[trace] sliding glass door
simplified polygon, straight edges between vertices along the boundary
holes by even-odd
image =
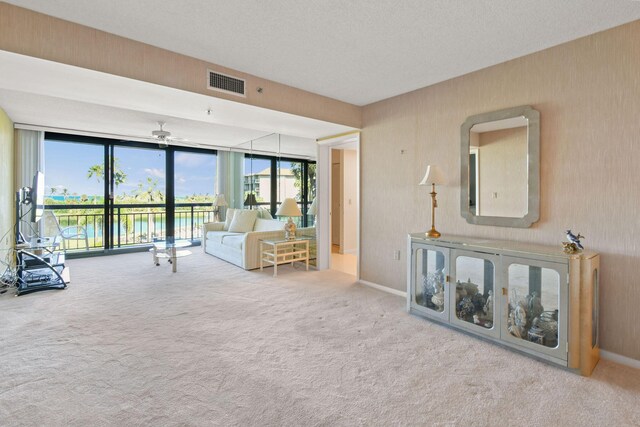
[[[177,147],[160,147],[154,144],[47,133],[45,137],[45,185],[47,189],[45,208],[53,213],[60,225],[57,229],[46,231],[53,236],[58,233],[60,228],[71,226],[85,227],[89,240],[89,249],[107,251],[150,244],[154,241],[173,238],[197,241],[201,238],[201,223],[213,220],[212,202],[215,195],[217,156],[215,151]],[[74,241],[71,249],[86,250],[84,241]]]
[[[134,147],[117,145],[111,147],[110,198],[108,213],[111,218],[111,225],[112,247],[120,247],[135,244],[151,243],[155,240],[166,240],[166,152],[161,149]]]
[[[174,235],[176,239],[188,239],[192,240],[200,237],[202,223],[214,221],[214,214],[212,208],[215,196],[217,169],[217,155],[211,152],[181,151],[175,150],[174,155],[174,196],[175,200],[174,215]]]
[[[270,211],[272,210],[272,203],[273,197],[272,190],[272,159],[264,156],[246,155],[244,161],[244,207],[248,209],[254,209],[258,207],[264,208]]]
[[[41,221],[38,233],[45,237],[55,237],[63,229],[78,225],[86,229],[89,249],[103,248],[105,243],[104,210],[105,203],[104,190],[105,175],[104,160],[104,149],[101,145],[52,140],[47,140],[45,146],[45,208],[53,213],[57,222],[53,221]],[[85,250],[86,241],[73,239],[65,242],[68,250],[80,249]]]
[[[47,191],[46,208],[54,213],[62,226],[84,226],[88,232],[90,249],[107,251],[150,244],[154,241],[172,238],[196,241],[201,238],[201,224],[214,220],[213,201],[216,193],[217,151],[173,146],[163,147],[154,144],[59,134],[47,133],[45,137],[45,175]],[[238,203],[235,192],[235,207],[267,209],[273,216],[286,197],[296,200],[303,216],[295,219],[299,226],[313,226],[314,216],[308,213],[315,196],[315,162],[305,160],[272,156],[247,154],[244,158],[244,172],[233,180],[241,179],[243,189],[242,200]]]
[[[278,159],[277,164],[277,206],[280,206],[286,198],[293,198],[296,202],[304,216],[304,204],[303,200],[304,186],[304,171],[303,162],[297,161]],[[304,219],[303,217],[294,217],[292,219],[298,227],[302,226]]]

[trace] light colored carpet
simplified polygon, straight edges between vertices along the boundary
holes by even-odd
[[[218,425],[222,426],[439,425],[520,425],[611,426],[640,425],[640,372],[602,360],[591,378],[584,378],[405,313],[403,299],[353,283],[353,277],[335,272],[306,272],[286,266],[277,279],[270,272],[247,272],[194,249],[194,255],[181,259],[178,273],[172,274],[168,265],[154,267],[148,253],[70,261],[72,282],[68,289],[0,299],[0,425],[49,426]]]

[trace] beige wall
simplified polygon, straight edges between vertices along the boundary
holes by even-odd
[[[87,27],[0,2],[0,49],[26,55],[81,67],[197,93],[226,99],[284,112],[359,128],[361,124],[361,108],[357,106],[308,92],[227,68]],[[246,98],[225,94],[207,89],[207,68],[246,80]],[[264,88],[262,93],[256,92],[258,87]]]
[[[518,218],[526,216],[528,199],[527,186],[528,182],[527,165],[527,131],[525,127],[483,132],[479,134],[479,145],[478,149],[479,195],[478,199],[479,215],[488,216],[514,217]]]
[[[362,166],[361,271],[362,279],[401,290],[406,288],[406,259],[393,261],[393,250],[398,249],[405,253],[407,233],[427,230],[430,219],[428,190],[417,185],[428,164],[437,163],[448,175],[451,184],[438,189],[437,229],[445,234],[511,239],[559,246],[568,227],[586,236],[584,245],[602,254],[601,297],[601,333],[603,349],[640,360],[640,221],[638,213],[640,204],[640,20],[623,26],[364,107],[361,152]],[[468,116],[520,105],[531,105],[541,113],[541,220],[528,229],[513,229],[468,224],[460,215],[460,126]]]
[[[7,254],[3,250],[8,248],[13,245],[14,205],[14,133],[13,124],[5,112],[0,107],[0,237],[4,236],[7,231],[12,230],[0,242],[0,250],[3,254]]]

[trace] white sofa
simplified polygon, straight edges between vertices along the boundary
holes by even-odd
[[[278,220],[257,218],[252,231],[244,233],[229,232],[224,230],[225,226],[224,222],[203,223],[203,247],[205,252],[209,254],[229,262],[246,270],[252,270],[260,267],[260,239],[269,239],[284,238],[284,223]],[[315,227],[297,229],[297,234],[311,237],[315,239]],[[310,243],[310,252],[315,254],[315,240]]]

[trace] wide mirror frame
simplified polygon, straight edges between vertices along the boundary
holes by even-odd
[[[539,219],[540,201],[540,116],[538,111],[529,106],[520,106],[502,110],[480,114],[468,117],[461,127],[461,214],[469,223],[481,225],[488,225],[505,227],[528,228]],[[471,211],[469,204],[470,197],[469,190],[470,179],[469,175],[470,159],[470,131],[474,125],[508,119],[517,117],[525,117],[528,122],[527,133],[528,137],[527,141],[528,203],[526,215],[520,217],[480,216]]]

